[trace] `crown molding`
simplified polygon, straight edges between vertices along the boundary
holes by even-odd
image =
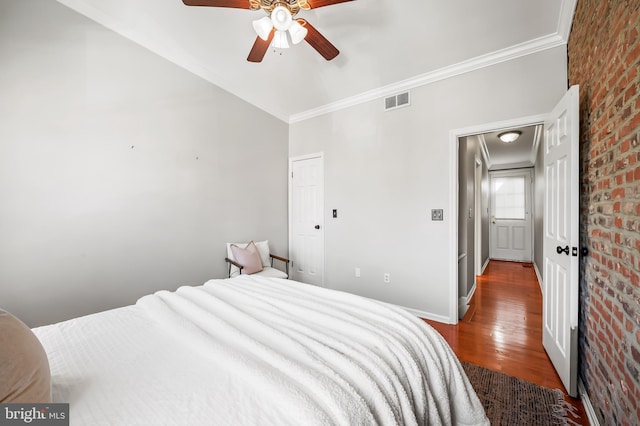
[[[560,10],[557,29],[555,33],[535,39],[446,67],[405,80],[375,89],[316,108],[301,112],[290,116],[288,122],[293,123],[308,119],[391,95],[401,91],[410,89],[442,80],[510,60],[567,44],[570,33],[573,17],[578,0],[561,0]]]
[[[391,95],[396,93],[436,82],[497,64],[567,44],[566,40],[556,33],[554,33],[487,54],[430,72],[375,89],[316,108],[289,116],[289,123],[294,123],[312,118]]]
[[[365,92],[309,110],[287,116],[282,110],[274,111],[242,97],[246,102],[287,123],[294,123],[371,101],[405,91],[521,57],[567,44],[577,0],[561,0],[557,32],[471,59]],[[60,3],[91,19],[181,67],[237,96],[240,91],[230,83],[212,70],[203,67],[176,45],[159,44],[149,37],[144,40],[133,36],[131,29],[114,19],[103,11],[89,5],[83,0],[56,0]]]
[[[577,4],[577,0],[562,0],[557,32],[564,40],[567,44],[569,37],[570,33],[574,15]]]

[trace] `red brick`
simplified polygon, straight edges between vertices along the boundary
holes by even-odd
[[[604,301],[604,305],[605,305],[608,311],[612,311],[613,309],[613,305],[611,299],[608,299]]]
[[[581,281],[581,300],[587,321],[582,324],[581,347],[587,348],[579,368],[597,412],[602,415],[603,424],[637,425],[640,414],[640,273],[640,115],[640,66],[640,2],[625,0],[580,0],[576,6],[568,47],[568,76],[570,85],[579,84],[581,96],[580,149],[582,181],[580,237],[586,241],[590,251],[585,276]]]
[[[624,96],[625,100],[630,100],[634,98],[636,96],[637,92],[637,87],[634,85],[632,85],[626,89]]]
[[[623,333],[620,324],[614,321],[612,324],[613,331],[616,337],[617,337],[617,341],[621,341],[623,338]]]
[[[626,65],[630,67],[632,67],[637,60],[637,59],[640,55],[640,44],[636,44],[636,46],[634,46],[632,50],[628,51]]]
[[[614,188],[611,193],[611,197],[614,199],[620,198],[624,198],[625,196],[625,188]]]

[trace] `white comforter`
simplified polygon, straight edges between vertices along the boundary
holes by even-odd
[[[353,295],[285,280],[243,276],[230,280],[212,280],[199,287],[183,287],[174,292],[163,291],[142,298],[134,305],[33,330],[46,348],[51,363],[54,402],[69,402],[71,424],[156,425],[164,424],[187,425],[483,425],[488,423],[481,405],[455,356],[439,334],[423,322],[399,308]]]

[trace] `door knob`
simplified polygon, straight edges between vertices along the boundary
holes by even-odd
[[[315,228],[316,229],[320,229],[320,225],[315,225],[314,229]]]
[[[564,252],[568,255],[569,255],[569,246],[567,245],[566,247],[562,248],[561,246],[557,246],[557,253],[560,254]]]

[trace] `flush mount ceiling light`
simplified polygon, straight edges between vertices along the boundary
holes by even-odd
[[[253,10],[263,10],[269,15],[260,19],[253,21],[253,27],[258,36],[247,58],[251,62],[261,62],[269,47],[280,48],[289,48],[291,44],[297,44],[304,40],[327,60],[332,60],[339,54],[339,50],[332,44],[317,30],[304,19],[294,17],[302,10],[308,10],[341,3],[353,1],[353,0],[209,0],[182,0],[186,6],[196,6],[222,7]]]
[[[502,142],[507,143],[511,143],[515,141],[519,138],[522,133],[521,131],[508,131],[499,134],[498,137]]]

